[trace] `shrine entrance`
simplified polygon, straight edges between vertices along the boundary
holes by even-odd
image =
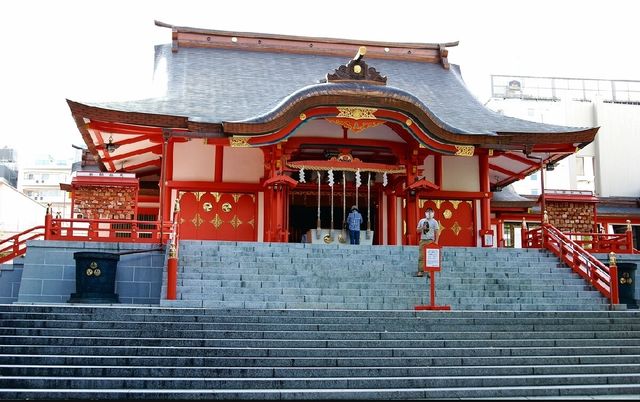
[[[321,194],[319,208],[317,192],[310,189],[298,189],[290,191],[289,208],[289,242],[314,242],[310,237],[310,230],[320,228],[327,230],[333,230],[333,236],[338,243],[349,244],[347,230],[345,224],[352,205],[356,205],[355,191],[346,191],[346,198],[341,190],[334,192],[334,201],[332,206],[330,194]],[[370,192],[371,202],[367,206],[366,189],[364,196],[361,191],[358,202],[358,209],[363,218],[361,238],[361,245],[366,240],[372,244],[380,244],[377,235],[376,226],[380,220],[377,198],[380,190],[376,189]],[[365,238],[367,229],[369,229],[370,240]],[[320,218],[318,224],[318,215]]]

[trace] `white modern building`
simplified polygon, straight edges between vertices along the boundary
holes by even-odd
[[[0,239],[5,239],[35,226],[43,225],[44,223],[46,208],[42,205],[19,191],[4,179],[0,177]]]
[[[492,75],[492,97],[485,105],[500,114],[539,122],[569,126],[600,127],[594,142],[564,159],[551,171],[544,171],[545,189],[588,190],[600,197],[640,197],[640,81],[635,81]],[[518,194],[535,195],[541,191],[539,172],[513,184]]]
[[[74,161],[74,157],[62,158],[58,156],[48,155],[39,155],[29,160],[20,163],[18,182],[18,190],[33,200],[44,206],[51,205],[53,215],[62,217],[69,218],[71,213],[71,200],[68,192],[64,191],[60,188],[61,183],[70,183],[71,177],[72,165]]]

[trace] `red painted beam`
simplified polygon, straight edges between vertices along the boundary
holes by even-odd
[[[112,156],[113,157],[102,158],[103,162],[110,162],[118,160],[125,159],[129,157],[140,155],[148,153],[161,154],[162,152],[162,145],[153,145],[155,146],[144,148],[123,154]]]
[[[489,168],[496,171],[511,177],[516,177],[520,179],[524,178],[523,174],[520,172],[521,173],[511,171],[501,167],[493,164],[489,164]]]
[[[143,136],[132,137],[134,138],[129,138],[125,140],[121,140],[116,142],[114,140],[114,144],[118,146],[133,144],[139,142],[152,139],[154,137],[150,135],[141,135]],[[101,144],[100,145],[96,145],[96,149],[104,149],[105,145]]]
[[[529,166],[539,166],[539,162],[538,161],[534,161],[527,158],[514,153],[508,152],[506,152],[502,155],[510,159],[520,162]]]
[[[126,166],[125,169],[127,171],[132,171],[146,167],[151,166],[161,167],[161,158],[156,158],[158,159],[155,159],[144,162],[134,165]]]

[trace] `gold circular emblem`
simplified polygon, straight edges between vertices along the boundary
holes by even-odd
[[[94,269],[97,268],[97,263],[94,261],[90,263],[90,268]]]
[[[359,74],[360,74],[362,70],[361,66],[356,64],[357,65],[354,65],[353,69],[354,73]]]
[[[450,219],[452,216],[452,211],[448,209],[447,209],[443,212],[443,216],[447,219]]]
[[[305,120],[306,119],[306,115],[303,113],[302,112],[299,116],[300,121],[301,120]]]
[[[341,243],[346,243],[346,239],[344,235],[341,233],[338,237],[338,241]]]
[[[222,205],[222,211],[226,212],[230,212],[232,209],[232,208],[231,204],[227,202]]]
[[[95,277],[96,276],[97,277],[101,275],[101,270],[99,269],[95,269],[93,273]]]
[[[211,211],[212,207],[212,204],[208,202],[207,202],[203,204],[203,209],[207,212]]]
[[[407,119],[406,121],[406,125],[409,126],[411,126],[413,122],[412,121],[411,119]]]
[[[87,268],[85,272],[87,276],[92,276],[94,272],[93,269],[89,268]]]
[[[332,242],[333,242],[333,238],[328,234],[326,234],[323,238],[324,243],[328,244]]]

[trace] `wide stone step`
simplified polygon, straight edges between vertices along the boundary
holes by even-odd
[[[117,331],[129,331],[140,334],[162,330],[166,336],[177,336],[177,334],[188,334],[192,336],[202,336],[207,333],[216,336],[214,331],[223,332],[248,332],[252,331],[257,334],[276,332],[282,336],[309,337],[328,336],[332,332],[338,334],[364,332],[372,332],[375,339],[380,339],[383,335],[387,337],[393,334],[394,339],[400,339],[408,333],[413,334],[413,339],[418,338],[428,339],[430,332],[443,332],[464,331],[465,324],[439,324],[435,327],[429,324],[421,329],[409,324],[367,324],[347,323],[343,324],[335,323],[248,323],[242,322],[201,323],[136,323],[114,322],[52,322],[36,325],[32,322],[20,321],[8,322],[1,330],[0,335],[25,334],[22,330],[33,331],[42,328],[42,334],[49,334],[55,329],[77,330],[78,335],[87,336],[86,332],[92,330],[106,334],[114,333],[110,336],[117,336]],[[581,325],[543,324],[514,324],[509,326],[502,324],[479,324],[473,325],[474,331],[499,333],[500,332],[515,332],[524,333],[536,331],[550,332],[555,331],[615,331],[636,332],[640,331],[640,322],[633,323]],[[276,335],[268,334],[267,337]]]
[[[503,398],[537,397],[554,398],[589,397],[601,395],[633,398],[640,394],[640,386],[636,384],[613,384],[609,385],[548,386],[494,387],[475,388],[471,387],[449,388],[415,388],[365,389],[348,389],[268,390],[215,390],[209,389],[167,390],[89,389],[44,390],[24,389],[0,389],[0,395],[7,399],[81,399],[85,400],[100,399],[148,399],[152,400],[177,399],[217,399],[240,400],[250,399],[263,400],[296,400],[305,399],[328,400],[352,400],[356,399],[369,400],[407,399],[414,400],[424,399],[475,398],[494,398],[498,395]]]
[[[503,348],[485,347],[458,348],[454,347],[428,348],[333,348],[329,347],[315,348],[284,347],[280,348],[273,347],[268,349],[247,347],[180,347],[176,346],[169,348],[162,346],[75,346],[26,345],[2,345],[1,359],[8,355],[37,355],[76,356],[108,357],[112,356],[153,357],[220,358],[236,357],[242,359],[265,358],[341,358],[366,359],[377,358],[480,357],[522,356],[520,357],[544,356],[640,355],[640,346],[603,346],[539,347],[507,347]]]
[[[446,366],[471,365],[482,366],[507,365],[567,365],[590,364],[606,364],[614,361],[618,364],[638,364],[640,355],[628,354],[623,355],[613,354],[588,354],[537,356],[524,355],[520,356],[451,356],[381,357],[305,357],[301,356],[269,357],[240,357],[236,356],[220,357],[207,356],[203,357],[175,356],[96,356],[44,354],[34,355],[0,353],[0,365],[83,365],[96,366],[111,365],[170,366],[174,367],[185,366],[214,367],[362,367],[381,366],[385,367]]]
[[[316,297],[325,296],[330,297],[367,296],[371,297],[378,296],[395,296],[406,295],[407,289],[384,288],[380,289],[347,289],[300,287],[289,288],[271,287],[262,287],[260,282],[244,283],[244,287],[214,286],[207,286],[200,284],[189,285],[185,284],[179,285],[180,293],[184,295],[185,293],[207,294],[209,298],[217,294],[250,294],[279,295],[293,295],[309,297]],[[563,288],[556,290],[551,289],[545,290],[487,290],[480,288],[459,289],[451,286],[442,287],[437,284],[436,291],[439,297],[519,297],[533,297],[540,298],[544,297],[559,298],[602,298],[601,294],[597,291],[577,290],[567,290]],[[413,290],[414,294],[421,295],[429,289],[422,285]]]
[[[125,346],[186,347],[195,348],[204,347],[291,348],[436,348],[450,347],[459,348],[475,348],[538,347],[569,347],[576,346],[576,339],[468,339],[412,339],[396,340],[348,339],[342,340],[300,339],[296,340],[284,339],[195,338],[156,338],[104,337],[100,339],[100,346]],[[2,335],[0,339],[0,344],[5,345],[25,346],[29,345],[68,346],[95,346],[95,338],[89,337],[82,337],[18,336],[14,335],[10,336]],[[616,347],[640,347],[640,339],[621,336],[601,339],[580,339],[579,347],[611,346]]]
[[[40,389],[66,388],[71,389],[111,389],[115,388],[126,389],[146,389],[150,388],[172,390],[207,389],[239,389],[243,390],[282,389],[296,390],[307,389],[355,389],[423,388],[446,388],[469,387],[502,387],[535,386],[543,383],[549,386],[605,385],[610,384],[640,384],[640,374],[630,373],[628,374],[608,374],[533,375],[485,376],[462,376],[442,377],[438,376],[392,377],[364,377],[282,378],[273,379],[267,378],[175,378],[139,377],[135,378],[123,377],[85,377],[81,378],[67,377],[12,376],[0,377],[0,387],[5,388],[10,387]]]
[[[0,399],[276,399],[331,399],[518,398],[594,398],[598,396],[637,398],[640,393],[640,311],[464,311],[302,310],[170,308],[153,306],[91,305],[0,305]]]
[[[450,366],[382,367],[378,366],[366,367],[275,367],[183,367],[137,366],[127,365],[123,366],[41,365],[0,365],[0,375],[33,376],[57,376],[78,377],[85,376],[170,377],[208,377],[273,378],[288,377],[292,378],[309,377],[315,378],[326,377],[356,377],[389,376],[401,377],[414,376],[488,376],[528,375],[589,374],[617,374],[640,373],[640,364],[580,364],[578,365],[551,365],[529,366],[525,365],[483,366]]]

